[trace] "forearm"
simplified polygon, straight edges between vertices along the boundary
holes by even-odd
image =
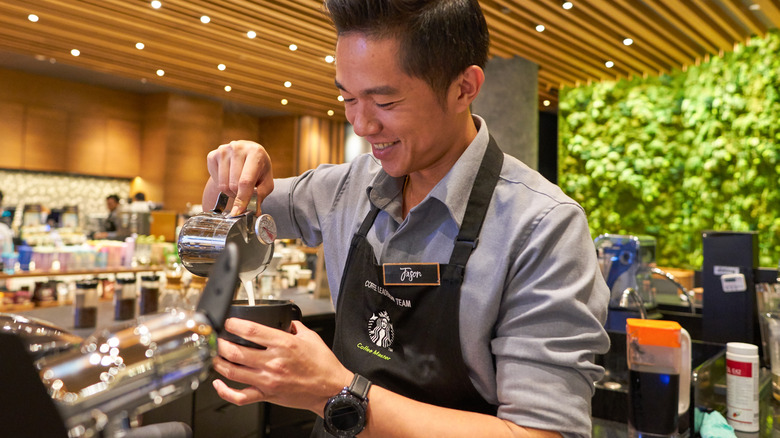
[[[445,408],[418,402],[394,393],[378,386],[372,386],[369,395],[369,405],[366,428],[359,436],[363,438],[381,437],[386,438],[406,438],[440,436],[452,438],[462,437],[466,438],[485,437],[495,438],[506,437],[559,437],[559,433],[522,427],[494,416]]]

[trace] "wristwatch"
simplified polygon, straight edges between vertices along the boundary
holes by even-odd
[[[339,438],[350,438],[355,436],[361,432],[364,428],[366,423],[366,415],[368,400],[367,396],[371,383],[368,379],[356,373],[354,376],[350,386],[344,388],[340,393],[335,396],[330,398],[325,407],[324,412],[324,421],[325,429],[331,434]]]

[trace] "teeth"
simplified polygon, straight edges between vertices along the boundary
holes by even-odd
[[[385,148],[394,144],[394,142],[388,142],[384,143],[375,143],[374,142],[373,147],[380,150]]]

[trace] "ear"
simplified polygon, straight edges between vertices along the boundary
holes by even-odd
[[[483,70],[479,66],[471,65],[454,81],[452,93],[455,95],[456,103],[459,110],[464,110],[468,109],[470,105],[477,97],[485,80],[485,76]]]

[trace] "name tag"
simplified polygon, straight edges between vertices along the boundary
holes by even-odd
[[[385,286],[436,286],[440,285],[440,271],[438,263],[387,263],[383,265],[383,278]]]

